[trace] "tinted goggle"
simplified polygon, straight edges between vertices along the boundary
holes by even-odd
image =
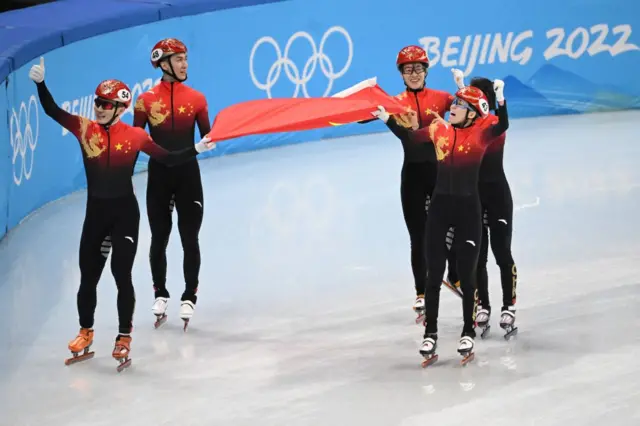
[[[475,110],[468,102],[464,100],[459,98],[455,98],[453,102],[452,101],[452,105],[458,106],[458,107],[467,109],[471,111],[475,111]]]
[[[117,107],[117,103],[112,101],[100,98],[95,98],[94,102],[96,106],[105,110],[111,110],[116,108]]]
[[[406,75],[410,75],[413,73],[420,74],[424,72],[426,72],[427,68],[422,64],[415,64],[411,65],[405,65],[402,69],[402,74]]]

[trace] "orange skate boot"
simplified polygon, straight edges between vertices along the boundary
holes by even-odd
[[[112,355],[119,363],[116,371],[120,372],[131,365],[132,361],[133,360],[129,359],[130,345],[132,338],[128,335],[119,335],[117,337]]]
[[[89,350],[93,342],[94,334],[93,329],[81,328],[77,337],[69,343],[68,347],[74,356],[65,360],[65,365],[70,365],[82,361],[90,359],[94,357],[94,352],[90,352]],[[78,354],[84,352],[80,355]]]

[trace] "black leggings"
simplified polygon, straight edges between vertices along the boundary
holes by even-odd
[[[202,224],[204,203],[202,186],[199,166],[197,159],[171,168],[150,159],[149,165],[147,192],[147,213],[151,231],[150,264],[155,293],[155,297],[170,297],[166,284],[167,263],[166,250],[173,224],[172,219],[173,207],[177,208],[178,220],[178,228],[184,253],[183,268],[185,287],[181,300],[189,300],[196,304],[201,260],[199,241],[199,232]]]
[[[513,206],[512,196],[508,183],[504,181],[481,183],[479,187],[482,205],[485,213],[482,240],[477,270],[477,279],[479,303],[484,309],[490,309],[490,302],[488,288],[488,275],[487,270],[489,237],[490,232],[491,248],[500,271],[502,291],[502,308],[516,304],[517,269],[511,253]]]
[[[437,333],[438,329],[437,325],[440,293],[447,255],[446,237],[450,226],[455,228],[454,250],[457,255],[457,270],[463,295],[463,312],[464,324],[462,335],[475,337],[474,323],[477,304],[476,277],[476,271],[481,235],[481,206],[479,197],[436,194],[431,201],[427,223],[426,250],[429,268],[425,297],[426,319],[425,335]]]
[[[416,295],[424,295],[427,276],[427,262],[425,250],[425,242],[426,224],[430,203],[436,180],[438,166],[434,163],[425,162],[423,163],[405,163],[402,168],[400,193],[403,215],[410,239],[412,272],[413,272]],[[457,281],[455,269],[450,266],[455,264],[450,262],[449,280]],[[453,259],[453,252],[450,253]]]
[[[118,289],[117,304],[119,323],[119,333],[127,334],[132,331],[132,321],[135,305],[135,295],[131,273],[137,249],[140,213],[137,198],[132,194],[123,198],[107,199],[88,197],[85,217],[80,244],[79,261],[81,280],[77,296],[77,304],[80,326],[84,328],[92,328],[94,324],[94,315],[97,303],[97,287],[109,254],[112,248],[111,269]]]

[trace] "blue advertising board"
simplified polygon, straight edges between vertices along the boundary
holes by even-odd
[[[636,76],[640,54],[640,5],[621,0],[511,2],[488,0],[479,9],[476,2],[459,1],[455,8],[440,2],[426,8],[420,0],[406,0],[399,9],[382,0],[328,0],[317,2],[294,0],[206,12],[202,1],[192,1],[196,15],[183,16],[164,2],[118,1],[130,4],[128,17],[136,13],[133,3],[155,4],[158,8],[142,7],[142,24],[89,38],[87,30],[100,26],[83,24],[80,32],[66,29],[60,33],[74,42],[52,50],[23,52],[14,58],[8,86],[8,115],[17,114],[23,138],[19,144],[14,133],[9,146],[21,146],[13,157],[9,204],[9,228],[38,206],[85,185],[80,152],[76,139],[43,113],[37,101],[35,86],[28,78],[29,67],[45,56],[46,82],[59,106],[71,112],[92,118],[93,90],[102,79],[119,78],[131,86],[135,97],[154,86],[162,74],[150,66],[150,52],[156,41],[170,36],[183,40],[189,48],[189,76],[187,84],[203,92],[208,100],[211,121],[220,109],[239,102],[262,98],[328,96],[374,75],[382,88],[394,95],[405,88],[394,62],[401,47],[415,43],[426,48],[431,62],[427,83],[430,87],[455,92],[451,68],[459,68],[467,75],[504,79],[511,118],[594,112],[640,107],[640,81]],[[217,149],[200,157],[215,156],[281,145],[387,130],[380,122],[354,124],[304,132],[249,136],[219,144]],[[77,10],[87,0],[65,0]],[[136,171],[145,170],[146,156],[141,155]],[[111,11],[107,28],[111,30],[118,14]],[[122,120],[132,123],[132,109]],[[24,142],[30,125],[32,141]],[[43,35],[50,43],[56,36],[49,33]],[[147,23],[157,10],[158,21]],[[70,22],[74,25],[83,20],[76,16]]]

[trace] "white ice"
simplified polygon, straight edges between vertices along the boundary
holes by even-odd
[[[414,293],[409,261],[409,245],[398,196],[402,152],[398,141],[386,133],[318,142],[201,161],[205,193],[205,220],[200,237],[203,260],[198,305],[187,334],[177,316],[183,283],[181,246],[175,226],[169,246],[169,321],[155,331],[151,310],[153,296],[148,265],[149,233],[144,195],[146,174],[134,177],[141,208],[140,245],[133,273],[137,294],[131,368],[118,375],[111,352],[117,329],[115,285],[108,266],[99,285],[94,360],[66,367],[67,343],[78,331],[75,295],[79,281],[78,250],[86,193],[81,191],[38,211],[0,242],[0,311],[4,319],[0,334],[0,422],[1,426],[149,425],[297,425],[524,425],[640,425],[640,265],[640,176],[639,111],[514,120],[507,138],[506,166],[516,204],[513,251],[519,270],[517,322],[521,331],[515,341],[505,342],[494,314],[491,338],[477,341],[476,361],[461,369],[456,348],[461,328],[461,302],[445,289],[441,292],[439,363],[422,370],[418,350],[424,328],[414,324]],[[501,296],[497,269],[492,256],[489,261],[491,297],[497,310]]]

